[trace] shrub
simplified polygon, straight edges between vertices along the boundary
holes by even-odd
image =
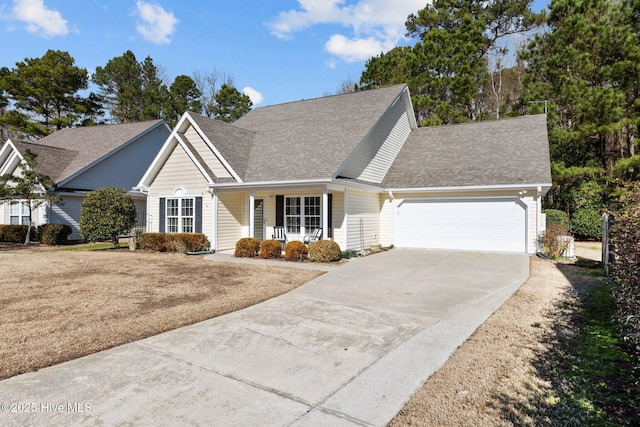
[[[542,251],[550,257],[554,259],[561,257],[562,253],[567,249],[569,242],[559,238],[562,236],[566,236],[568,233],[566,228],[561,223],[552,223],[547,225],[546,230],[537,238],[537,242],[542,246]]]
[[[165,252],[172,249],[170,235],[166,233],[143,233],[140,238],[138,242],[140,249],[156,251],[161,252]]]
[[[615,290],[614,294],[617,304],[617,311],[616,316],[623,330],[625,339],[636,345],[636,349],[640,349],[640,276],[638,272],[640,268],[640,224],[640,183],[627,184],[628,190],[622,201],[622,206],[614,215],[614,224],[611,231],[612,254],[611,271],[615,281]]]
[[[602,238],[602,215],[598,210],[591,208],[584,208],[576,210],[571,219],[571,230],[573,235],[580,239],[591,240],[598,240]]]
[[[264,240],[260,245],[259,254],[260,258],[266,259],[275,258],[280,258],[282,251],[282,243],[276,240]]]
[[[39,237],[40,242],[47,245],[60,245],[66,243],[69,235],[72,233],[72,229],[69,225],[63,224],[45,224],[38,227],[37,233]]]
[[[23,243],[26,239],[27,232],[29,227],[26,225],[0,225],[0,241],[9,242]]]
[[[546,222],[547,226],[555,223],[559,223],[567,229],[569,229],[570,224],[569,222],[569,218],[566,212],[560,210],[554,209],[547,209],[543,211],[546,215]]]
[[[173,234],[169,234],[171,242],[171,248],[173,252],[185,253],[188,252],[195,252],[208,250],[210,244],[206,236],[201,233],[177,233]]]
[[[180,253],[193,252],[208,250],[209,246],[209,242],[205,234],[199,233],[142,233],[138,240],[138,244],[141,249],[163,252],[176,252]]]
[[[328,240],[319,240],[321,241],[314,242],[309,245],[309,260],[316,262],[328,262],[339,261],[341,257],[341,250],[339,246],[336,242]]]
[[[110,187],[108,188],[99,188],[86,194],[82,204],[79,223],[82,239],[92,241],[99,239],[108,239],[112,241],[115,247],[119,247],[119,236],[130,231],[135,224],[136,216],[136,209],[133,201],[130,195],[126,193],[122,188]]]
[[[236,244],[234,256],[237,257],[255,257],[258,253],[260,249],[260,240],[253,238],[241,238]]]
[[[308,250],[306,246],[303,242],[297,241],[291,241],[286,245],[285,250],[285,261],[302,261],[307,254],[308,256]]]

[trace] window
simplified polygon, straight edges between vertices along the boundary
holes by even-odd
[[[284,216],[287,233],[294,234],[308,234],[313,233],[316,229],[321,227],[321,196],[308,196],[306,197],[285,197],[285,214]]]
[[[25,225],[29,225],[29,215],[28,204],[25,202],[13,202],[10,206],[10,224],[14,225],[18,225],[20,224]]]
[[[166,198],[166,232],[171,233],[190,233],[194,232],[194,198]]]
[[[321,213],[320,196],[314,196],[312,197],[305,197],[304,208],[305,215],[304,216],[304,226],[306,234],[312,234],[316,229],[321,228]]]
[[[285,219],[286,229],[287,233],[296,234],[300,234],[301,229],[300,212],[300,205],[301,197],[287,197],[285,207]]]

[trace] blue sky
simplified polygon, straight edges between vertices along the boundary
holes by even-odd
[[[139,61],[150,55],[155,64],[163,68],[170,82],[179,74],[207,73],[216,70],[232,77],[237,88],[250,95],[255,104],[260,106],[318,97],[336,92],[342,82],[348,79],[358,81],[367,58],[409,42],[404,37],[406,17],[428,4],[425,0],[191,0],[0,0],[0,66],[14,67],[16,62],[42,56],[49,49],[68,51],[78,65],[91,71],[128,50],[133,51]],[[547,0],[535,0],[534,9],[539,10],[547,4]]]

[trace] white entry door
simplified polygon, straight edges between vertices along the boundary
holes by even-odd
[[[526,252],[527,226],[526,207],[519,199],[508,199],[413,200],[407,198],[396,208],[395,229],[395,245],[399,247],[514,252]]]

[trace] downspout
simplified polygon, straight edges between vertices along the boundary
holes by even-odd
[[[541,222],[542,214],[542,187],[538,185],[537,189],[536,214],[537,233],[536,238],[536,253],[540,253],[542,250],[541,246],[538,240],[538,238],[543,231]]]

